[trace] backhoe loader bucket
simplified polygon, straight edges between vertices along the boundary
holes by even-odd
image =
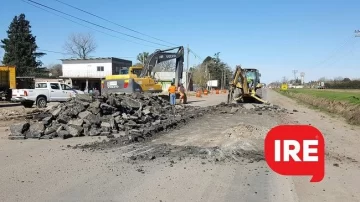
[[[230,90],[229,91],[227,101],[228,104],[232,103],[232,101],[247,103],[253,103],[268,104],[269,102],[265,100],[264,100],[259,96],[254,93],[246,94],[245,95],[243,94],[237,97],[234,97],[234,92]]]

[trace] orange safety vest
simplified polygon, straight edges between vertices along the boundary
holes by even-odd
[[[172,94],[175,93],[176,93],[176,87],[175,86],[171,86],[168,88],[168,92]]]

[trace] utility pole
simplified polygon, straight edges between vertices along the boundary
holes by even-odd
[[[188,44],[187,47],[187,62],[186,77],[186,85],[187,83],[186,88],[187,93],[189,90],[190,83],[190,79],[189,76],[190,78],[189,67],[189,57],[190,49]]]
[[[187,73],[189,70],[189,56],[190,50],[189,45],[187,45]]]
[[[294,84],[296,81],[296,75],[298,71],[299,70],[294,70],[292,71],[294,75]]]
[[[226,69],[224,69],[223,80],[223,89],[225,89],[226,77]]]

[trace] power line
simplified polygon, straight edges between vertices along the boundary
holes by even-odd
[[[157,47],[149,45],[139,43],[125,39],[115,36],[110,34],[93,28],[88,26],[75,21],[63,16],[56,13],[52,12],[48,10],[33,4],[24,0],[21,0],[24,2],[28,4],[38,8],[52,14],[67,20],[79,25],[86,27],[90,29],[107,35],[115,38],[129,42],[136,44],[150,47],[154,48],[158,48]]]
[[[88,11],[86,11],[82,9],[71,5],[67,3],[63,2],[59,0],[53,0],[56,1],[67,6],[80,11],[90,15],[96,17],[105,21],[113,24],[123,28],[139,34],[149,37],[156,40],[160,41],[177,46],[179,46],[175,44],[155,37],[153,37],[151,36],[135,30],[124,26],[109,20],[92,13]]]
[[[46,8],[57,12],[71,17],[79,20],[96,26],[105,29],[128,36],[144,41],[155,44],[170,47],[170,46],[162,44],[156,43],[146,40],[130,35],[105,27],[77,17],[58,10],[42,4],[31,0],[22,0],[22,1],[40,9],[58,16],[62,18],[77,24],[88,28],[93,30],[113,37],[133,43],[141,45],[150,47],[157,48],[157,47],[139,43],[121,38],[107,33],[93,28],[82,24],[58,14],[55,13],[45,9],[38,6],[36,5],[39,5]],[[112,22],[94,14],[92,14],[88,12],[65,3],[58,0],[54,0],[74,8],[77,9],[94,16],[122,27],[123,26],[113,22]],[[204,60],[197,54],[192,50],[190,48],[189,51],[196,57],[194,58],[199,58],[200,60]],[[131,30],[130,28],[126,28],[128,29],[155,39],[160,40],[158,39],[142,33],[135,30]],[[172,43],[164,41],[165,42],[170,44],[177,45]],[[26,1],[29,1],[35,4],[32,4]]]
[[[346,38],[345,42],[337,48],[334,49],[334,51],[332,51],[330,55],[323,60],[318,63],[317,63],[315,68],[318,67],[322,66],[332,59],[336,57],[335,56],[339,53],[339,51],[348,45],[353,41],[354,41],[354,37],[353,36],[349,38]]]
[[[46,52],[59,54],[68,55],[67,53],[57,51],[42,49],[36,49],[42,52]],[[137,58],[135,57],[127,56],[121,57],[123,56],[116,56],[119,58]],[[96,57],[91,57],[94,58]]]
[[[346,56],[351,55],[349,54],[353,53],[356,48],[355,46],[357,43],[357,42],[356,40],[353,44],[352,48],[350,49],[346,52],[344,53],[346,54],[339,55],[341,56],[336,59],[338,60],[334,60],[331,64],[330,62],[327,66],[331,67],[333,65],[340,61]]]
[[[33,3],[46,8],[54,11],[71,17],[79,20],[93,25],[110,31],[114,32],[130,37],[140,40],[150,43],[162,46],[170,47],[169,46],[162,44],[154,42],[149,41],[141,38],[124,33],[117,31],[101,25],[83,19],[61,11],[50,7],[37,2],[30,0],[26,0]]]
[[[60,54],[67,55],[67,53],[65,53],[56,51],[41,49],[36,49],[42,52],[47,52]]]
[[[194,58],[200,58],[198,59],[202,60],[204,59],[197,54],[191,49],[189,47],[189,51],[196,57]]]

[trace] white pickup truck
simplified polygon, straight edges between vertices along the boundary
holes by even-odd
[[[12,89],[12,102],[21,102],[22,105],[27,108],[31,108],[35,103],[38,108],[45,108],[48,102],[64,102],[71,98],[76,96],[76,94],[84,94],[84,92],[76,90],[65,84],[58,82],[37,82],[34,89]]]

